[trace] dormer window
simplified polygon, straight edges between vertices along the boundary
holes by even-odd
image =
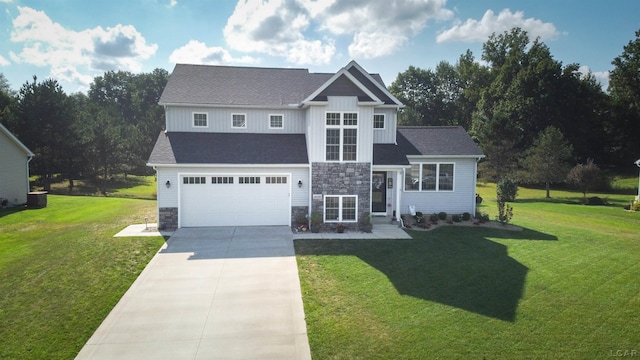
[[[207,127],[208,125],[207,113],[193,113],[193,127]]]

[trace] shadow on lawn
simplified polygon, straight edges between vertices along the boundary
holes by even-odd
[[[557,237],[526,229],[521,232],[490,230],[449,228],[431,232],[412,232],[413,240],[295,240],[296,255],[315,255],[356,256],[386,275],[400,294],[406,295],[451,306],[493,318],[511,322],[515,321],[518,304],[522,295],[528,268],[509,256],[506,246],[487,239],[487,237],[535,240],[557,240]]]

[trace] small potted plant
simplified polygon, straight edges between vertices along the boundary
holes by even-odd
[[[346,226],[342,223],[338,223],[336,229],[338,234],[339,233],[344,233],[345,227]]]
[[[322,214],[318,212],[312,212],[310,216],[310,220],[311,230],[314,233],[318,233],[320,230],[320,225],[322,222]]]

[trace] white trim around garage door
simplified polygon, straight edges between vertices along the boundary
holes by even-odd
[[[292,177],[291,173],[233,173],[189,172],[178,174],[179,183],[178,200],[179,207],[178,216],[179,227],[235,226],[291,225],[291,195]]]

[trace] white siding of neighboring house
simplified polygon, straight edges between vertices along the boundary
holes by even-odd
[[[286,174],[290,176],[292,194],[291,201],[291,206],[308,206],[309,202],[309,171],[308,167],[264,167],[247,165],[243,167],[191,167],[187,166],[173,167],[169,167],[157,166],[157,200],[159,208],[170,207],[178,207],[179,201],[178,197],[180,181],[179,183],[179,176],[189,174],[197,174],[210,176],[214,175],[218,176],[242,174]],[[165,184],[168,179],[172,183],[171,187],[167,188]],[[303,186],[300,188],[297,186],[298,180],[302,180]]]
[[[325,162],[325,112],[358,112],[358,147],[357,162],[372,162],[373,156],[372,138],[373,136],[373,114],[374,108],[371,106],[358,106],[357,97],[337,97],[329,96],[327,105],[314,105],[309,107],[307,111],[307,140],[310,162]]]
[[[22,149],[18,148],[16,144],[3,133],[0,131],[0,198],[7,199],[10,204],[23,204],[27,202],[28,184],[28,167],[27,163],[28,157]]]
[[[388,144],[392,144],[396,142],[396,109],[378,108],[374,108],[374,114],[385,114],[385,129],[382,130],[378,129],[374,129],[373,134],[373,143],[380,144],[384,143]]]
[[[420,161],[411,159],[410,162],[423,162],[454,163],[454,191],[404,191],[404,180],[403,180],[401,197],[402,213],[409,213],[409,205],[415,205],[416,211],[420,211],[426,214],[430,214],[443,211],[449,214],[460,214],[465,212],[469,212],[473,215],[475,211],[475,195],[476,193],[475,184],[476,159],[430,158],[427,157]]]
[[[258,133],[304,133],[305,129],[305,115],[304,110],[294,109],[255,109],[233,108],[195,107],[189,107],[167,106],[165,113],[167,121],[167,131],[172,132],[220,132],[224,133],[233,132]],[[200,113],[207,113],[208,127],[193,127],[193,112]],[[245,114],[245,118],[247,123],[247,127],[242,129],[238,128],[232,128],[232,114]],[[269,128],[270,115],[283,115],[283,129],[275,129]]]

